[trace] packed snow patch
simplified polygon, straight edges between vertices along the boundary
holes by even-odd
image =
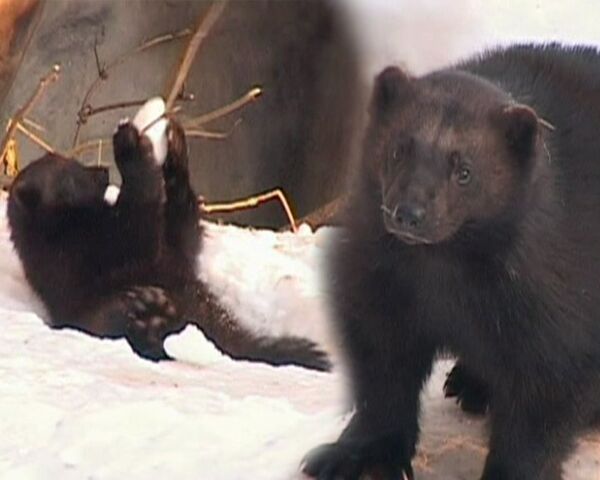
[[[234,361],[221,353],[193,326],[167,340],[166,348],[178,361],[154,363],[137,358],[124,340],[100,340],[71,330],[52,330],[43,324],[44,309],[28,287],[9,239],[5,210],[6,202],[3,195],[0,201],[0,382],[0,476],[3,480],[90,479],[107,480],[169,478],[176,480],[299,480],[298,466],[306,451],[323,442],[335,440],[349,417],[342,373],[325,374],[296,367],[273,367],[264,364]],[[327,229],[313,233],[306,229],[300,234],[257,231],[207,224],[207,236],[201,260],[201,275],[230,308],[241,315],[248,326],[272,334],[292,333],[309,336],[329,348],[323,301],[323,287],[315,272],[329,234]],[[485,422],[464,416],[453,403],[442,398],[441,386],[451,362],[439,362],[423,396],[424,402],[422,442],[415,463],[418,480],[478,479],[486,449]],[[566,480],[588,480],[599,477],[600,439],[590,436],[582,440],[579,452],[570,463]]]
[[[160,97],[153,97],[146,102],[138,111],[134,117],[133,124],[140,134],[146,135],[152,144],[154,157],[158,165],[162,165],[165,161],[168,149],[167,129],[168,125],[168,120],[164,117],[166,110],[166,106],[164,100]]]

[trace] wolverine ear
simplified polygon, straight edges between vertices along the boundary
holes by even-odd
[[[538,131],[539,119],[536,113],[531,107],[521,104],[516,104],[503,107],[500,113],[500,120],[506,141],[510,150],[523,159],[528,158],[533,152],[535,147]]]
[[[407,74],[397,67],[391,66],[384,69],[376,78],[371,104],[371,114],[375,116],[386,114],[408,97],[408,93],[412,90],[411,80]]]

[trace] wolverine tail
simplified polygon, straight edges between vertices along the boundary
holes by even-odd
[[[216,299],[201,282],[197,282],[193,289],[189,289],[185,292],[186,316],[188,321],[198,326],[207,338],[211,340],[219,349],[234,359],[265,362],[275,366],[290,365],[296,365],[320,371],[329,371],[332,365],[326,353],[310,340],[301,337],[291,336],[285,336],[281,337],[258,335],[241,325]]]

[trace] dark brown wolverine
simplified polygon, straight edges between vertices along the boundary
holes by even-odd
[[[277,365],[295,364],[321,370],[330,368],[328,359],[313,343],[303,338],[259,336],[245,329],[218,302],[196,275],[197,257],[201,249],[202,233],[197,197],[190,185],[186,142],[183,130],[175,121],[170,121],[167,158],[162,166],[156,163],[151,142],[130,123],[120,125],[113,139],[115,160],[122,178],[120,193],[115,206],[106,204],[104,197],[108,182],[108,170],[85,167],[73,160],[50,154],[30,164],[17,176],[10,190],[8,213],[12,241],[22,262],[27,279],[47,307],[51,326],[75,328],[100,337],[125,337],[139,355],[154,360],[167,359],[162,343],[168,334],[180,331],[189,323],[196,324],[215,345],[234,358],[261,361]]]
[[[575,435],[590,423],[600,407],[600,82],[600,55],[592,48],[549,46],[518,46],[489,52],[463,63],[414,79],[394,67],[387,68],[376,78],[361,164],[357,169],[344,219],[345,228],[332,244],[327,271],[335,324],[343,340],[351,373],[356,412],[337,442],[317,448],[307,456],[303,471],[321,480],[357,480],[363,473],[377,471],[386,479],[413,478],[411,463],[418,437],[419,394],[438,352],[449,351],[460,357],[460,365],[448,381],[447,392],[471,399],[481,410],[489,398],[491,434],[482,480],[561,480],[562,463],[572,448]]]

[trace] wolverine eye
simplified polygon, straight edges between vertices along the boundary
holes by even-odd
[[[457,172],[456,177],[457,183],[462,186],[465,186],[470,183],[472,177],[470,168],[467,166],[462,165]]]

